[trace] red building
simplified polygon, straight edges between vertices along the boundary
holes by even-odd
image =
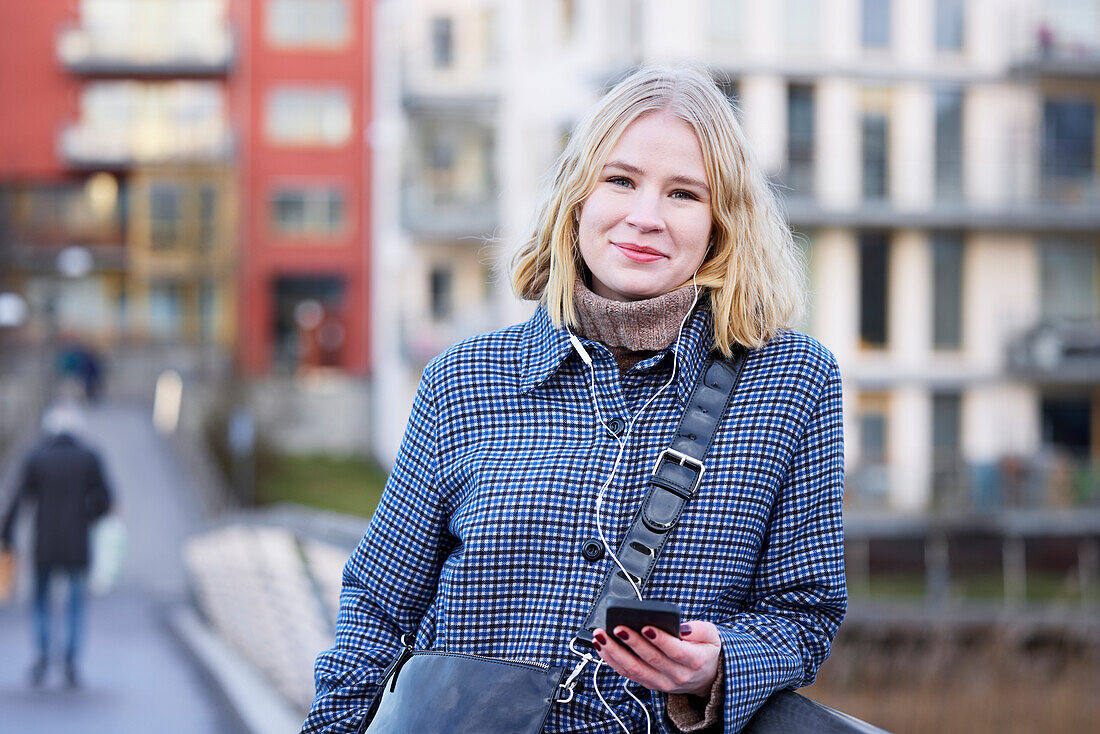
[[[246,374],[295,371],[301,367],[328,366],[363,375],[368,368],[368,151],[363,135],[370,112],[370,3],[334,0],[44,0],[0,5],[0,277],[0,290],[20,292],[31,305],[30,338],[57,330],[111,347],[123,341],[221,346]],[[58,255],[73,246],[90,255],[90,268],[67,275],[58,271]]]
[[[236,26],[250,29],[235,86],[242,97],[235,116],[242,135],[239,158],[241,189],[250,205],[242,218],[240,364],[247,373],[263,372],[278,364],[292,365],[303,361],[363,372],[368,368],[368,295],[369,149],[363,137],[370,114],[370,4],[345,0],[255,0],[238,8],[243,16]]]

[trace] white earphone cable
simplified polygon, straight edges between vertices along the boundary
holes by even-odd
[[[631,417],[626,429],[621,436],[616,436],[603,419],[597,397],[594,363],[575,335],[569,333],[571,342],[589,368],[589,386],[598,423],[615,439],[619,447],[610,474],[600,488],[595,499],[595,519],[596,529],[607,554],[619,568],[623,576],[628,580],[639,600],[644,598],[639,586],[620,560],[605,535],[601,515],[604,495],[617,473],[629,438],[637,421],[642,414],[678,377],[680,344],[685,325],[699,299],[699,289],[696,279],[697,273],[693,273],[692,280],[694,295],[692,304],[681,321],[673,353],[674,357],[671,376]],[[592,677],[593,687],[598,698],[625,734],[632,733],[603,697],[598,681],[598,674],[605,662],[598,659]],[[647,734],[652,731],[652,720],[647,705],[629,689],[629,680],[624,678],[623,690],[639,704],[645,714]]]

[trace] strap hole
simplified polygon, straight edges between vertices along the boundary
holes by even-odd
[[[637,541],[633,541],[630,543],[630,547],[639,552],[650,556],[654,556],[655,550]]]
[[[616,575],[625,580],[633,581],[636,585],[641,583],[641,578],[632,574],[624,574],[621,570],[617,572],[616,571]]]

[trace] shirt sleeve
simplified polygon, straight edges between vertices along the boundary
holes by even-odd
[[[722,663],[725,682],[723,719],[725,732],[738,732],[771,694],[778,690],[799,688],[813,682],[846,611],[847,600],[843,560],[842,498],[843,492],[843,436],[840,374],[834,359],[830,361],[827,376],[793,457],[775,504],[746,606],[717,623],[722,643]]]
[[[33,497],[36,487],[32,469],[32,462],[28,459],[23,465],[19,483],[0,527],[0,549],[8,549],[12,547],[14,540],[14,532],[16,520],[19,512],[21,502]]]
[[[454,542],[447,533],[446,513],[438,497],[436,485],[437,462],[435,412],[428,371],[421,382],[395,465],[367,532],[345,566],[334,648],[319,655],[315,667],[316,697],[301,730],[302,734],[356,732],[375,698],[382,673],[400,650],[402,634],[415,632],[436,591],[440,568]]]
[[[672,726],[670,728],[672,734],[691,734],[700,733],[713,734],[721,730],[725,683],[723,662],[720,656],[717,675],[707,696],[701,697],[684,694],[668,694],[667,713]]]

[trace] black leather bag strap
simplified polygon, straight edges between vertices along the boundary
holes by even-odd
[[[639,589],[644,589],[663,547],[685,508],[700,484],[705,470],[704,460],[716,434],[718,425],[730,404],[747,356],[746,350],[739,345],[730,359],[713,355],[708,358],[695,384],[670,446],[659,454],[649,481],[646,495],[617,551],[617,556]],[[605,626],[606,608],[612,598],[635,597],[634,587],[614,561],[582,629],[576,633],[577,640],[592,643],[592,630]]]

